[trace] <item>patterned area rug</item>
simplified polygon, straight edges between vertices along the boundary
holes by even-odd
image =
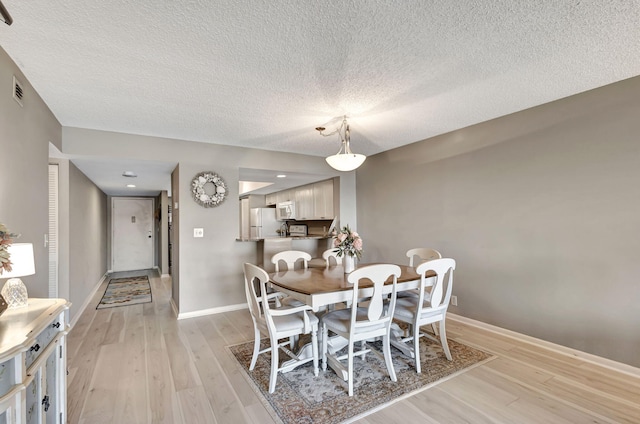
[[[102,298],[96,309],[100,309],[121,306],[126,306],[152,302],[151,290],[149,280],[147,276],[132,277],[112,279],[109,282]]]
[[[365,362],[357,357],[354,361],[354,396],[350,398],[347,393],[348,385],[330,369],[314,377],[312,363],[308,363],[288,373],[279,373],[275,392],[269,395],[268,390],[270,367],[270,353],[261,354],[253,371],[248,370],[252,355],[253,341],[228,347],[249,380],[276,422],[288,423],[339,423],[362,417],[409,395],[432,386],[475,365],[493,357],[489,354],[449,339],[449,345],[453,360],[447,360],[440,345],[426,338],[420,338],[420,344],[422,363],[422,374],[417,374],[411,358],[405,356],[392,346],[393,363],[398,380],[396,384],[390,380],[383,360],[373,353],[367,354]],[[382,342],[374,342],[367,345],[382,354]],[[263,339],[261,348],[268,346],[268,339]],[[280,357],[290,358],[281,352]]]

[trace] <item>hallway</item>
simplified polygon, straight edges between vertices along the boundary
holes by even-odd
[[[179,321],[175,319],[170,304],[171,278],[167,277],[159,278],[157,271],[149,271],[153,303],[94,310],[106,288],[105,281],[68,336],[68,423],[107,423],[235,423],[244,422],[267,423],[273,421],[235,366],[225,350],[225,346],[241,342],[253,336],[252,323],[246,310]],[[134,273],[114,273],[110,278],[139,275]]]

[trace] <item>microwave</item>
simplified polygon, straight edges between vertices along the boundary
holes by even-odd
[[[284,201],[286,202],[281,202],[277,204],[276,211],[276,217],[278,221],[282,221],[286,220],[295,219],[296,216],[295,211],[295,201]]]

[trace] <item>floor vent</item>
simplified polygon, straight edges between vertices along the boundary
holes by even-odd
[[[22,84],[14,75],[13,80],[13,97],[16,102],[22,107],[23,107],[23,94],[24,96]]]

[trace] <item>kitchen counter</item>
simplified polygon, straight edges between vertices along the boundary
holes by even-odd
[[[268,272],[273,272],[275,269],[271,261],[273,255],[280,252],[290,250],[297,250],[306,252],[310,254],[312,258],[319,258],[325,250],[331,247],[331,236],[313,235],[303,236],[274,237],[258,238],[237,238],[236,241],[241,242],[255,242],[257,257],[256,265],[260,266]]]
[[[315,240],[328,239],[332,236],[310,235],[306,236],[292,236],[282,237],[278,236],[261,238],[237,238],[236,241],[243,242],[254,242],[270,240]]]

